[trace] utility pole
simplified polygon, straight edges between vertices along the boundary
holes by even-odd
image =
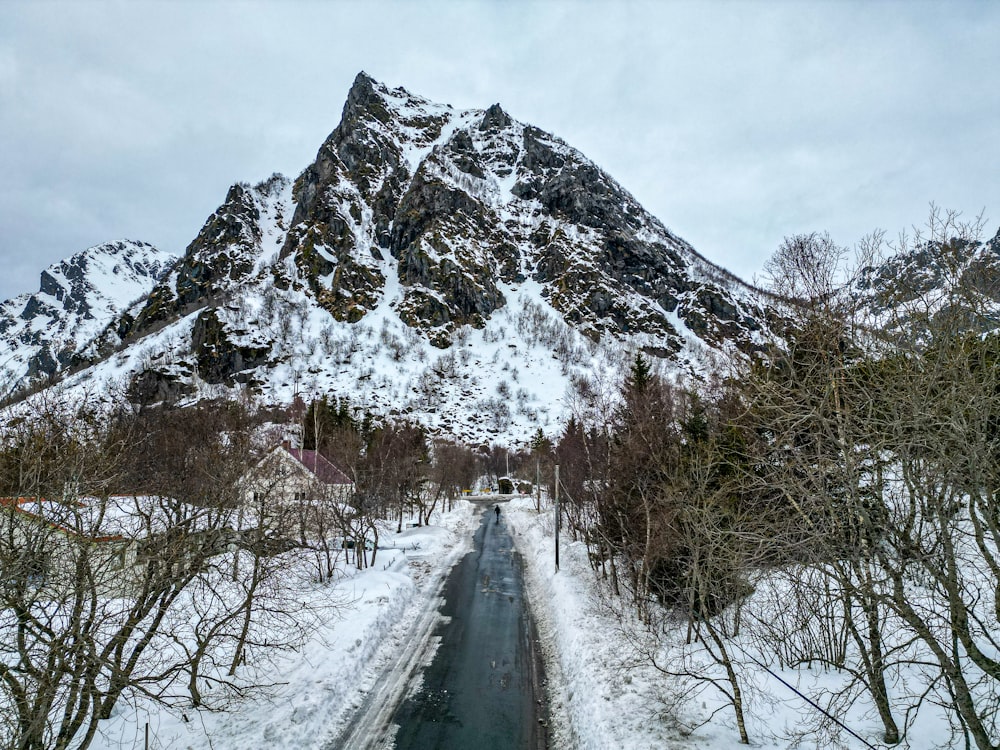
[[[536,480],[535,484],[536,488],[536,512],[540,512],[540,461],[536,457]]]
[[[559,541],[560,519],[559,492],[559,465],[555,465],[555,569],[558,573],[559,567]]]

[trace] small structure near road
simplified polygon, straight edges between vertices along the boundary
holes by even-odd
[[[354,483],[347,475],[318,451],[294,448],[286,441],[273,449],[249,471],[244,481],[244,500],[253,507],[260,507],[262,503],[275,506],[288,507],[319,498],[345,502],[354,491]]]
[[[145,573],[141,569],[147,565],[180,567],[201,565],[203,561],[226,550],[228,545],[238,540],[239,532],[231,526],[231,510],[196,506],[166,497],[138,495],[111,495],[104,497],[68,495],[57,500],[40,497],[0,498],[0,559],[7,577],[3,584],[7,586],[27,586],[37,590],[42,598],[61,596],[63,587],[77,585],[81,562],[85,565],[90,584],[100,596],[119,596],[127,594]]]

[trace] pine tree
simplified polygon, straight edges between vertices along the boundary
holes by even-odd
[[[552,441],[544,434],[543,430],[539,427],[533,436],[530,443],[532,455],[541,456],[547,456],[551,454],[552,448]]]
[[[640,396],[644,393],[652,379],[652,371],[648,360],[643,356],[641,352],[637,352],[633,363],[631,367],[629,376],[626,380],[625,387],[626,393],[630,392]]]

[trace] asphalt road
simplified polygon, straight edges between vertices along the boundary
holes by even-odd
[[[398,750],[452,750],[468,748],[476,750],[540,750],[547,747],[547,715],[544,694],[544,678],[535,630],[526,607],[520,559],[516,552],[502,516],[498,524],[491,503],[475,536],[474,549],[454,567],[444,587],[443,621],[433,633],[441,641],[432,661],[420,672],[418,687],[396,708],[391,721],[397,728],[394,747]]]

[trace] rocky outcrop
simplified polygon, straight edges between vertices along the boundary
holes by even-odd
[[[421,169],[397,208],[389,250],[398,260],[398,277],[404,288],[404,298],[398,309],[404,320],[413,327],[435,329],[434,343],[447,346],[456,327],[463,325],[482,326],[487,318],[506,301],[497,284],[500,280],[511,281],[517,253],[493,227],[497,222],[494,214],[464,192]]]
[[[192,373],[188,370],[183,368],[175,368],[171,370],[156,368],[149,368],[136,373],[131,379],[126,391],[128,397],[131,402],[142,405],[147,405],[159,403],[175,403],[184,398],[194,395],[197,391],[191,380]]]
[[[875,266],[862,269],[853,292],[864,301],[878,327],[908,326],[916,330],[944,320],[943,316],[962,315],[962,322],[949,324],[982,332],[996,330],[1000,324],[1000,231],[988,240],[955,239],[945,243],[934,241],[925,242],[889,258]]]
[[[168,270],[176,258],[146,243],[126,240],[91,247],[41,271],[38,292],[25,294],[0,303],[0,391],[10,391],[35,381],[52,378],[73,365],[82,349],[109,324],[114,324],[137,299],[142,299]]]
[[[361,72],[349,92],[340,123],[320,148],[315,161],[296,179],[293,196],[296,203],[292,226],[281,252],[282,258],[291,257],[322,306],[338,320],[355,322],[376,306],[386,279],[378,263],[383,257],[379,249],[389,246],[389,228],[408,175],[402,165],[402,150],[389,129],[392,118],[384,100],[376,91],[377,83]]]
[[[282,192],[289,187],[289,180],[276,174],[253,187],[241,182],[231,187],[223,204],[208,219],[197,236],[188,246],[183,257],[168,276],[150,293],[147,302],[137,314],[131,326],[123,332],[125,337],[138,335],[170,319],[224,296],[250,278],[261,255],[264,236],[262,218],[265,213],[272,213],[271,221],[281,226],[285,220],[280,199]]]
[[[270,347],[265,347],[242,345],[236,343],[214,309],[208,309],[200,312],[195,321],[191,336],[191,347],[198,369],[199,376],[206,382],[212,384],[246,382],[248,377],[241,378],[241,374],[267,363],[270,353]]]

